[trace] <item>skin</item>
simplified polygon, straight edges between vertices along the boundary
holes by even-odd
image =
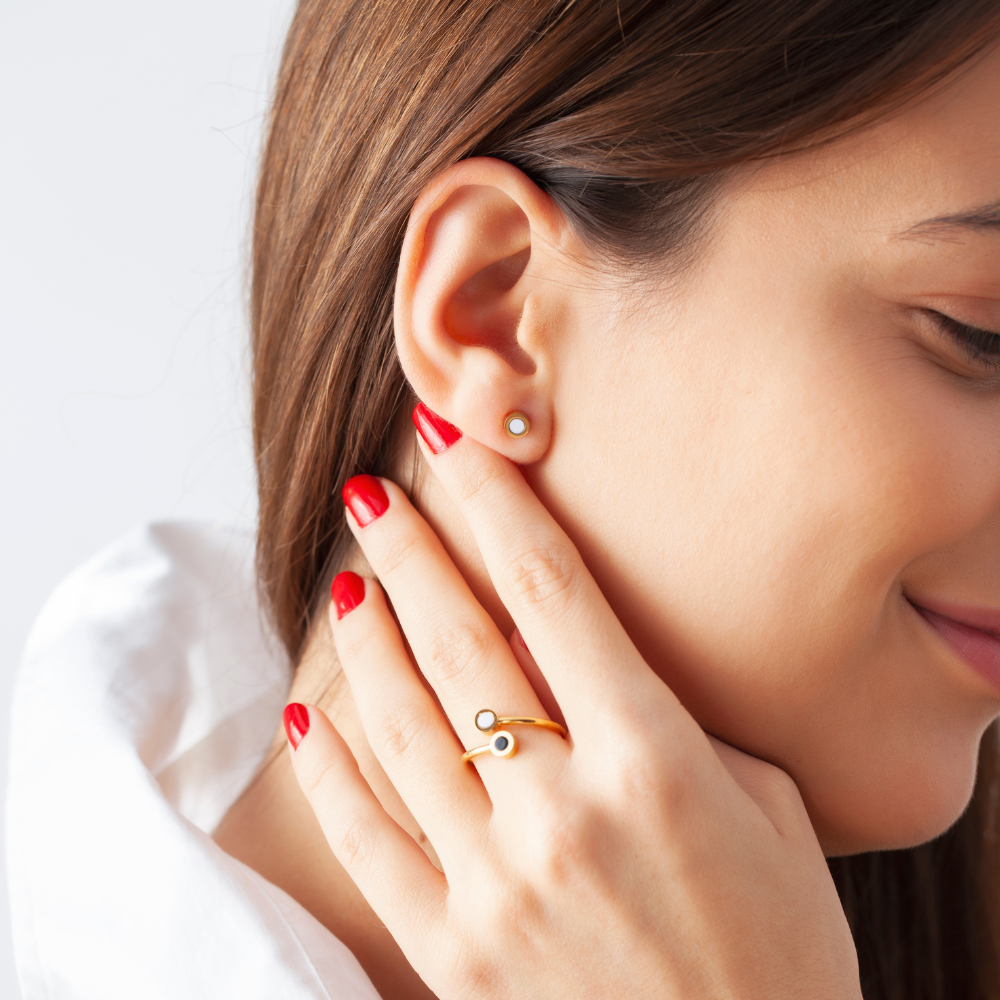
[[[940,330],[929,310],[1000,333],[1000,227],[925,222],[1000,204],[1000,54],[995,50],[934,94],[853,138],[742,173],[719,197],[707,238],[687,270],[620,274],[587,251],[554,204],[513,167],[490,160],[465,161],[437,177],[415,205],[400,261],[395,330],[403,368],[419,397],[473,440],[522,465],[529,484],[568,535],[642,658],[706,733],[791,775],[827,855],[917,844],[947,829],[969,801],[979,738],[1000,709],[1000,690],[961,659],[913,607],[929,601],[1000,610],[1000,373]],[[426,989],[332,853],[284,753],[277,755],[215,833],[223,847],[287,890],[353,949],[384,996],[426,996]],[[385,809],[420,843],[427,839],[372,751],[351,693],[338,675],[330,628],[320,617],[289,698],[323,706]],[[504,637],[515,622],[495,591],[472,533],[435,475],[417,481],[418,507]],[[517,442],[503,434],[503,417],[514,409],[531,415],[531,433]],[[546,709],[558,711],[531,661],[518,657]],[[545,648],[545,628],[528,645]]]

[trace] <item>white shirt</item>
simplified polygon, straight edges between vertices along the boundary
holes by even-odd
[[[252,777],[275,731],[290,683],[288,659],[261,619],[253,570],[253,537],[242,531],[163,523],[137,530],[91,560],[58,587],[33,628],[18,676],[13,707],[7,822],[8,864],[15,951],[24,1000],[241,1000],[290,998],[340,1000],[377,1000],[378,994],[350,951],[287,894],[221,850],[209,835]]]

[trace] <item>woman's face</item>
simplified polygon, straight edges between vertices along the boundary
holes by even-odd
[[[568,281],[559,304],[571,317],[553,351],[553,432],[550,450],[527,474],[577,542],[615,609],[647,658],[709,733],[786,769],[798,782],[828,854],[911,844],[933,837],[957,819],[972,789],[979,737],[1000,708],[1000,640],[924,616],[921,607],[1000,632],[1000,357],[995,336],[987,358],[971,358],[956,324],[1000,332],[1000,54],[994,53],[932,98],[861,136],[747,174],[720,199],[711,238],[694,267],[663,286]]]

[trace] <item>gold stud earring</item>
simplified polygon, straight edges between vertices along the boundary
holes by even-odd
[[[505,431],[512,437],[519,438],[526,436],[530,429],[530,422],[528,417],[522,412],[516,411],[507,415],[504,422]]]

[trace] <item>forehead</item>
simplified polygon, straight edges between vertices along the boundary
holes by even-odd
[[[741,186],[747,208],[769,214],[772,224],[782,215],[787,226],[808,219],[817,234],[822,230],[886,238],[902,234],[931,220],[943,219],[993,207],[995,216],[1000,214],[1000,46],[996,46],[942,85],[881,124],[812,152],[789,157],[759,169]]]

